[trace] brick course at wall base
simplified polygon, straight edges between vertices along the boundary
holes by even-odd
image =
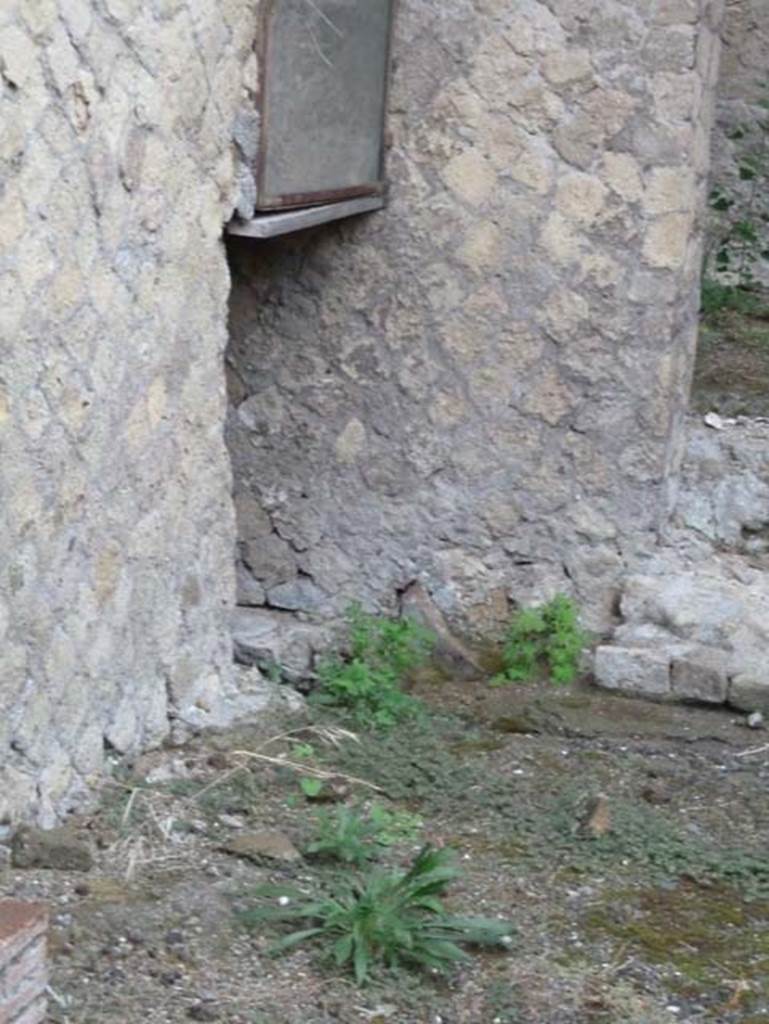
[[[46,997],[45,993],[47,981],[46,950],[47,911],[42,905],[25,903],[12,900],[0,901],[0,1024],[40,1024],[46,1017]]]

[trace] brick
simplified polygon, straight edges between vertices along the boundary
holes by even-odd
[[[13,959],[33,940],[39,936],[44,935],[47,928],[47,909],[41,905],[12,900],[2,900],[0,904],[0,967],[7,964]]]
[[[37,1024],[45,1019],[45,991],[47,981],[45,933],[47,926],[47,911],[43,906],[10,900],[0,901],[0,1024]]]
[[[8,1024],[42,1024],[46,1019],[46,1010],[47,1004],[44,996],[40,996],[31,1004],[21,1011],[22,1012],[11,1020]]]

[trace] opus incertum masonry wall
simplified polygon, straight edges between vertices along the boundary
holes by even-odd
[[[242,96],[242,74],[256,30],[253,0],[166,3],[162,0],[5,0],[0,6],[0,818],[21,815],[47,821],[70,804],[102,769],[104,745],[122,751],[157,744],[174,724],[215,722],[224,709],[231,677],[229,613],[233,590],[231,476],[221,431],[225,412],[223,363],[229,278],[220,234],[233,206],[232,124]]]
[[[392,608],[398,589],[419,578],[451,620],[475,633],[495,628],[515,601],[555,588],[575,591],[596,623],[609,615],[615,578],[635,549],[653,539],[674,477],[696,329],[699,235],[718,48],[719,3],[702,0],[402,0],[398,13],[389,122],[389,207],[372,217],[273,243],[232,242],[229,445],[239,514],[241,594],[248,602],[333,622],[353,596],[373,607]],[[252,52],[258,11],[251,0],[9,0],[0,11],[0,815],[53,821],[101,771],[105,748],[129,752],[226,718],[239,706],[231,675],[230,617],[235,598],[233,483],[222,432],[226,414],[223,366],[230,286],[221,232],[238,201],[233,140],[259,80]]]
[[[769,116],[766,105],[769,100],[769,4],[762,0],[729,0],[723,26],[723,45],[717,99],[715,128],[711,148],[713,156],[712,178],[736,205],[729,211],[730,220],[746,220],[758,232],[759,242],[754,249],[769,251],[769,224],[762,223],[760,215],[766,208],[765,203],[758,210],[753,199],[757,179],[742,179],[738,168],[748,160],[756,160],[762,177],[766,172],[766,131],[759,125],[765,125]],[[751,267],[752,274],[765,285],[769,285],[769,260],[757,260]],[[711,231],[713,241],[720,236],[716,231]]]
[[[614,582],[636,550],[650,545],[666,510],[677,461],[696,335],[701,221],[707,172],[721,5],[701,0],[498,0],[406,3],[398,11],[390,108],[389,207],[384,214],[272,243],[232,242],[231,344],[228,361],[232,404],[228,434],[235,470],[240,537],[239,603],[329,620],[356,597],[370,607],[393,610],[399,590],[419,579],[451,620],[470,633],[485,635],[508,617],[510,604],[563,590],[576,595],[594,627],[605,624],[613,609]]]

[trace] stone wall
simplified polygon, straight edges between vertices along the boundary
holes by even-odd
[[[596,625],[610,618],[614,580],[637,548],[655,537],[673,480],[695,333],[699,213],[707,165],[711,91],[717,57],[715,0],[440,0],[402,0],[399,13],[390,122],[391,203],[385,213],[275,244],[232,243],[229,443],[237,477],[240,600],[255,609],[333,621],[352,597],[388,610],[411,580],[422,580],[441,609],[470,632],[486,635],[506,619],[510,604],[562,589],[576,593]],[[254,89],[255,4],[248,0],[9,0],[0,9],[0,819],[23,816],[49,822],[74,802],[103,767],[104,750],[134,751],[256,705],[233,683],[229,623],[234,587],[230,466],[221,436],[225,413],[222,361],[230,284],[220,234],[236,202],[231,142],[249,143],[244,107]]]
[[[766,656],[769,636],[769,425],[765,420],[742,417],[728,419],[713,417],[690,417],[686,455],[680,473],[680,491],[664,544],[640,559],[625,580],[620,602],[621,622],[608,644],[597,647],[594,663],[595,680],[604,687],[659,699],[730,705],[743,711],[769,713],[769,677]]]
[[[373,608],[392,610],[403,587],[420,579],[444,613],[470,633],[489,634],[508,617],[510,604],[564,591],[576,594],[593,626],[605,626],[613,611],[615,581],[636,549],[652,543],[670,502],[696,335],[701,221],[718,50],[719,4],[702,0],[403,1],[399,8],[389,127],[390,202],[385,213],[268,244],[235,239],[229,247],[234,276],[231,310],[229,443],[235,468],[240,545],[239,604],[251,606],[243,627],[269,631],[282,612],[333,620],[353,597]]]
[[[769,75],[766,58],[769,53],[769,9],[763,0],[727,0],[722,33],[723,47],[717,99],[717,131],[722,129],[722,119],[730,104],[744,105],[736,109],[755,108],[768,99]],[[721,155],[719,146],[714,146],[717,167]]]
[[[242,92],[242,70],[254,36],[254,5],[250,0],[151,0],[6,0],[0,7],[0,658],[0,821],[13,814],[48,821],[67,806],[101,768],[105,745],[121,752],[160,742],[175,722],[205,723],[222,717],[230,694],[231,650],[227,616],[233,587],[230,469],[221,435],[225,409],[222,365],[229,280],[220,234],[233,204],[231,127]]]
[[[711,235],[714,243],[724,235],[724,225],[742,219],[750,221],[760,232],[761,244],[754,247],[755,251],[769,248],[769,226],[761,222],[761,214],[769,212],[769,136],[759,125],[769,123],[769,115],[765,105],[769,100],[769,4],[764,0],[727,0],[723,29],[723,55],[718,88],[716,122],[713,141],[712,185],[722,190],[736,204],[724,215],[711,214]],[[758,175],[750,180],[740,180],[739,166],[752,158],[757,159]],[[769,260],[758,260],[753,268],[756,278],[769,286]]]

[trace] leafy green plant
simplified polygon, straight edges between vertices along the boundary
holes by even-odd
[[[336,656],[320,664],[318,673],[322,686],[314,700],[346,710],[360,727],[386,729],[419,712],[421,705],[401,689],[405,675],[428,658],[433,645],[433,635],[411,619],[390,619],[367,614],[356,604],[348,610],[349,634],[349,655],[346,660]]]
[[[468,956],[459,944],[506,946],[510,943],[511,924],[498,919],[457,916],[448,913],[440,898],[458,875],[451,851],[425,846],[414,859],[407,871],[386,872],[377,869],[349,878],[336,878],[331,894],[319,898],[298,894],[293,897],[281,889],[282,900],[276,905],[258,907],[243,914],[244,923],[251,926],[267,922],[288,923],[304,922],[307,926],[288,934],[274,945],[273,953],[283,952],[306,941],[323,940],[327,953],[338,967],[351,967],[358,985],[366,982],[378,964],[392,970],[401,966],[442,971]]]
[[[503,651],[504,669],[493,681],[498,684],[510,681],[531,681],[541,669],[546,669],[553,682],[563,684],[571,683],[578,674],[580,655],[587,642],[587,634],[580,628],[577,608],[573,601],[561,593],[545,604],[523,609],[516,615],[509,627]]]
[[[315,799],[320,795],[324,787],[324,780],[316,777],[306,776],[299,779],[299,786],[304,796],[310,799]]]
[[[406,811],[390,810],[378,803],[373,803],[367,812],[361,809],[340,805],[332,811],[321,811],[317,816],[318,835],[306,848],[307,853],[335,859],[361,867],[368,861],[378,856],[379,848],[413,840],[418,836],[422,826],[421,816]]]
[[[378,853],[375,843],[377,827],[372,820],[354,809],[342,805],[329,812],[323,811],[317,816],[318,834],[316,839],[307,846],[306,853],[335,859],[361,868],[368,860],[375,858]]]
[[[291,751],[291,755],[294,759],[301,760],[306,760],[314,757],[316,751],[314,745],[303,742],[294,744]]]
[[[391,810],[380,804],[372,803],[369,814],[371,822],[375,828],[375,839],[378,844],[384,846],[394,845],[400,842],[413,842],[418,838],[423,826],[423,818],[419,815],[408,811],[396,809]]]

